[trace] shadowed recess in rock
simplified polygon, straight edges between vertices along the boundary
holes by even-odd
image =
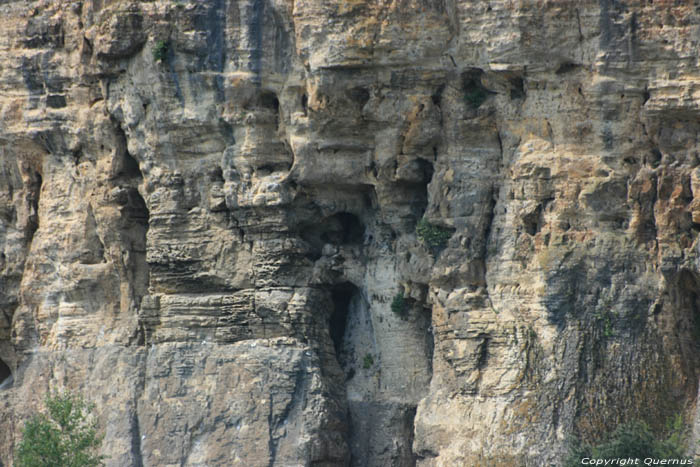
[[[349,282],[336,285],[331,289],[331,295],[334,306],[334,310],[329,321],[329,332],[334,345],[336,356],[340,362],[340,354],[343,347],[343,341],[346,331],[351,299],[357,292],[357,287],[353,284]]]
[[[475,109],[481,106],[483,102],[493,93],[487,89],[482,83],[483,70],[476,68],[464,72],[461,77],[462,79],[462,87],[465,101],[471,108]]]
[[[39,226],[39,204],[43,181],[41,174],[37,172],[32,180],[29,189],[29,199],[31,212],[27,226],[27,238],[31,241],[35,233]]]
[[[342,212],[325,218],[316,224],[310,225],[302,229],[301,236],[305,241],[311,245],[313,249],[320,252],[324,244],[343,245],[357,245],[363,242],[365,231],[365,227],[361,221],[356,215],[346,212]]]
[[[8,365],[0,358],[0,389],[4,388],[11,383],[12,378],[12,374],[10,369]]]

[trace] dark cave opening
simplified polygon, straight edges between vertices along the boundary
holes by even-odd
[[[28,188],[29,193],[28,198],[30,205],[30,213],[27,224],[27,237],[30,241],[39,227],[39,206],[43,183],[43,179],[40,173],[34,172],[29,185]]]
[[[523,216],[522,219],[525,230],[529,236],[533,236],[537,234],[541,229],[544,222],[542,206],[539,204],[535,210]]]
[[[479,345],[477,351],[478,355],[476,369],[482,369],[486,366],[489,356],[489,346],[491,339],[491,337],[487,335],[484,335],[482,341]]]
[[[144,199],[136,187],[128,189],[128,203],[124,210],[125,214],[130,221],[140,225],[146,230],[148,229],[150,214]],[[145,250],[145,232],[143,233],[144,243],[144,252]]]
[[[423,182],[427,190],[427,186],[431,181],[434,174],[434,167],[432,162],[423,159],[419,159],[415,162],[417,162],[420,171],[422,175]],[[437,148],[433,148],[434,153],[437,153]],[[437,158],[437,156],[434,157]]]
[[[358,290],[356,286],[349,282],[345,282],[335,285],[331,289],[331,297],[334,308],[329,321],[329,333],[334,345],[336,357],[340,363],[340,356],[343,349],[343,341],[345,334],[350,310],[350,306],[353,296],[357,294]]]
[[[362,244],[364,240],[365,227],[361,220],[355,215],[347,212],[341,212],[325,218],[319,222],[305,227],[300,232],[301,236],[306,242],[310,244],[315,253],[311,256],[319,257],[324,244],[329,243],[335,245],[355,245]]]
[[[483,70],[478,68],[472,68],[462,73],[461,77],[462,81],[462,90],[465,103],[472,109],[478,109],[483,103],[493,92],[487,89],[482,83]]]
[[[122,165],[121,169],[117,175],[119,176],[122,175],[128,178],[141,178],[143,177],[138,163],[128,151],[124,151],[124,156],[122,160]]]
[[[308,98],[306,94],[303,94],[301,97],[301,105],[303,113],[306,116],[308,113]]]
[[[321,235],[321,239],[328,243],[341,244],[361,244],[363,240],[365,228],[357,216],[346,212],[341,212],[330,217],[325,220],[327,228]]]
[[[8,365],[0,358],[0,389],[7,387],[11,381],[12,373]]]
[[[279,101],[275,93],[270,91],[265,91],[261,93],[260,102],[262,107],[273,111],[277,115],[279,112]]]

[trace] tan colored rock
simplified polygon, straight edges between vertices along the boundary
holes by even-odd
[[[0,421],[0,462],[8,464],[24,423],[49,389],[77,390],[95,403],[109,466],[450,466],[547,465],[561,462],[569,434],[593,439],[625,420],[644,418],[657,429],[678,412],[692,429],[691,447],[700,436],[700,417],[695,413],[700,367],[695,344],[700,321],[698,239],[698,13],[691,5],[629,1],[323,1],[319,0],[15,1],[0,4],[0,218],[0,359],[13,374],[0,383]],[[415,236],[420,218],[452,235],[445,245],[427,245]],[[404,310],[391,311],[398,296],[404,296]],[[165,46],[160,62],[152,51]]]

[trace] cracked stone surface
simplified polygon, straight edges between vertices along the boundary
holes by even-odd
[[[9,465],[24,423],[50,389],[78,391],[95,404],[108,466],[526,466],[557,465],[565,453],[567,436],[597,437],[628,419],[644,418],[657,430],[673,415],[681,413],[698,447],[700,415],[696,410],[700,372],[700,147],[699,8],[687,2],[624,0],[173,0],[0,0],[0,316],[0,465]],[[415,234],[421,219],[451,236],[445,245],[428,245]],[[396,296],[404,296],[404,311],[391,311]]]

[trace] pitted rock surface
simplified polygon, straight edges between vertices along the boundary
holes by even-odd
[[[700,413],[696,413],[700,367],[700,147],[699,8],[690,2],[623,0],[149,0],[0,0],[0,315],[0,465],[9,465],[23,425],[48,390],[72,390],[95,403],[108,466],[541,466],[561,463],[569,435],[595,438],[627,420],[645,419],[656,429],[678,413],[691,428],[691,447],[700,439]],[[429,245],[415,233],[421,219],[450,236],[445,245]],[[391,305],[403,296],[403,310]]]

